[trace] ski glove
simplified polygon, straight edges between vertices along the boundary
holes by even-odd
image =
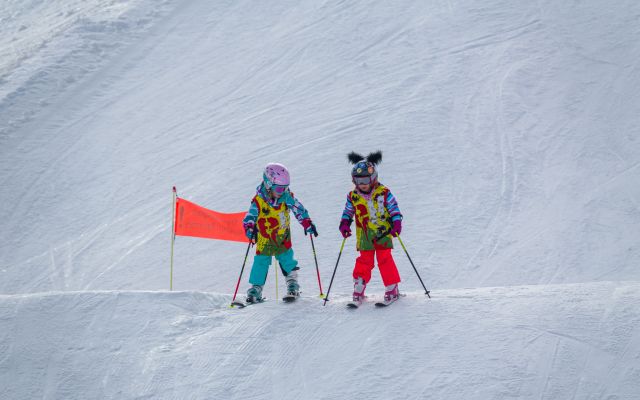
[[[344,238],[351,236],[351,230],[350,226],[352,221],[349,219],[345,219],[343,218],[340,223],[339,228],[339,230],[343,237]]]
[[[400,235],[402,228],[402,224],[401,220],[394,220],[392,224],[391,230],[390,230],[389,234],[394,237],[396,237]]]
[[[310,218],[306,218],[301,221],[301,223],[304,229],[305,235],[309,234],[313,234],[316,238],[319,235],[315,226],[312,222]]]
[[[242,224],[245,231],[245,234],[249,240],[253,243],[256,243],[256,237],[255,239],[256,234],[255,223],[252,221],[250,221]]]

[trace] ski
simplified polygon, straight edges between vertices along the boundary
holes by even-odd
[[[247,306],[248,305],[241,301],[233,301],[230,306],[232,308],[236,307],[241,308],[243,308]]]
[[[288,302],[287,303],[296,301],[299,296],[294,295],[290,294],[286,294],[282,299],[284,302]]]
[[[368,297],[369,296],[365,296],[360,300],[353,300],[348,302],[347,305],[348,308],[359,308],[364,302]]]
[[[375,303],[375,307],[386,307],[388,306],[397,300],[398,299],[393,299],[395,300],[385,301],[380,301]]]
[[[388,300],[384,300],[376,302],[375,305],[377,307],[386,307],[398,300],[401,297],[403,297],[407,295],[403,293],[400,293],[399,296],[393,299],[386,301]]]
[[[244,308],[253,304],[257,304],[262,303],[266,301],[266,298],[264,298],[260,301],[256,302],[248,302],[250,303],[240,301],[240,300],[233,301],[230,306],[231,308],[236,307],[240,308]]]
[[[362,301],[351,301],[347,303],[347,308],[359,308],[361,304],[362,306]]]

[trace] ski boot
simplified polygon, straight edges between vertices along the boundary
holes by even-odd
[[[247,292],[246,303],[254,303],[263,302],[262,291],[263,286],[259,285],[253,285]]]
[[[361,304],[365,297],[364,293],[366,288],[366,283],[365,283],[363,278],[361,277],[356,278],[358,279],[354,279],[354,283],[353,302]]]
[[[400,296],[397,284],[393,284],[385,287],[385,291],[384,300],[376,302],[375,305],[377,307],[384,307],[388,306],[397,300]]]
[[[297,279],[298,275],[297,270],[293,270],[287,275],[286,279],[287,291],[287,295],[289,296],[293,296],[298,297],[300,294],[300,290],[299,292],[300,287],[297,281]]]
[[[390,303],[398,299],[399,297],[399,293],[398,286],[397,284],[393,284],[385,287],[386,291],[385,290],[384,301],[386,303]]]

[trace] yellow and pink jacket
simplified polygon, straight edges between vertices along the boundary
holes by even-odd
[[[382,184],[378,183],[374,189],[368,194],[362,193],[355,189],[349,192],[344,210],[342,215],[342,219],[355,220],[356,224],[356,228],[357,250],[389,249],[393,248],[393,242],[389,234],[393,220],[402,220],[402,216],[399,207],[395,198],[388,188]]]
[[[299,200],[296,199],[293,193],[288,190],[278,199],[271,199],[268,193],[262,184],[256,188],[256,194],[253,198],[249,209],[243,220],[243,223],[253,222],[257,228],[256,249],[256,255],[262,255],[275,256],[283,253],[291,248],[290,218],[289,211],[292,211],[299,223],[303,220],[309,218],[308,212]]]

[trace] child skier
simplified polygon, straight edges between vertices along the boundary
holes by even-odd
[[[349,192],[339,227],[340,232],[344,238],[351,236],[351,223],[355,216],[356,228],[357,249],[361,254],[356,260],[353,272],[354,285],[353,302],[360,305],[364,298],[365,288],[371,277],[371,272],[374,267],[374,255],[377,260],[378,266],[385,288],[384,303],[390,303],[396,300],[399,295],[398,284],[401,280],[391,252],[393,245],[392,236],[400,235],[402,227],[402,218],[396,199],[387,187],[378,182],[376,167],[382,160],[382,153],[378,151],[365,157],[353,152],[348,154],[349,161],[354,164],[351,174],[355,189]]]
[[[298,262],[294,258],[291,240],[289,210],[293,211],[296,218],[303,227],[306,233],[318,235],[316,228],[303,205],[297,200],[289,189],[290,177],[288,170],[284,165],[276,163],[270,163],[264,168],[263,181],[257,188],[256,194],[252,200],[249,210],[243,220],[243,225],[247,236],[256,246],[256,251],[250,275],[249,282],[252,286],[247,290],[246,303],[262,302],[262,291],[273,256],[278,260],[283,274],[286,278],[288,296],[299,296],[299,285],[297,281]]]

